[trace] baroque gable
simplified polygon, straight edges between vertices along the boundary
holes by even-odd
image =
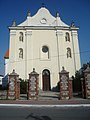
[[[18,25],[19,26],[57,26],[70,27],[62,21],[59,16],[59,13],[57,13],[58,15],[56,17],[52,16],[48,9],[44,8],[46,7],[41,7],[34,16],[30,16],[30,13],[28,13],[27,19],[25,21]]]

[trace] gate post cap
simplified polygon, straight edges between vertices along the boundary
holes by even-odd
[[[70,73],[66,71],[63,65],[62,68],[62,69],[60,73],[65,73],[63,74],[68,73]]]
[[[35,70],[35,68],[33,68],[33,71],[28,75],[39,75]]]
[[[83,72],[90,72],[90,68],[88,63],[86,70]]]
[[[16,76],[20,76],[16,73],[15,74],[15,70],[14,68],[11,74],[10,72],[10,75]]]

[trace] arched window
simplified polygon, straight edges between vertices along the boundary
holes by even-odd
[[[23,60],[23,49],[21,48],[19,48],[19,58],[22,58]]]
[[[22,41],[23,43],[23,32],[20,32],[19,35],[19,41]]]
[[[49,59],[49,50],[48,46],[44,45],[46,46],[42,46],[41,54],[41,58],[44,59]]]
[[[67,58],[71,57],[70,58],[72,57],[71,52],[71,50],[68,46],[67,51]]]
[[[65,40],[70,42],[70,36],[68,32],[66,32],[65,39]]]

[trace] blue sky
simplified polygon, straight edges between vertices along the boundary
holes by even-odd
[[[66,24],[71,25],[71,22],[74,21],[76,26],[80,26],[78,27],[80,28],[78,32],[79,36],[80,56],[81,54],[81,64],[86,63],[90,61],[90,0],[0,0],[0,74],[4,74],[4,55],[9,46],[9,32],[8,27],[11,26],[13,20],[16,20],[17,25],[18,24],[25,20],[27,16],[27,11],[30,10],[31,12],[32,17],[42,5],[42,3],[44,3],[46,7],[50,12],[53,16],[55,16],[57,10],[59,13],[61,18]]]

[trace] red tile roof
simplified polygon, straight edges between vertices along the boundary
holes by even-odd
[[[5,54],[4,58],[7,59],[9,59],[9,49],[8,49]]]

